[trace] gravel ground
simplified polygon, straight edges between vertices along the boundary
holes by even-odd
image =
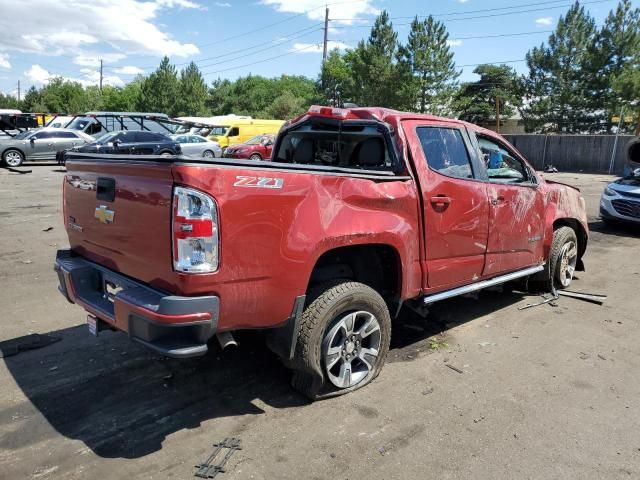
[[[34,172],[24,176],[0,169],[0,303],[2,307],[1,341],[39,332],[62,339],[53,345],[0,360],[0,479],[138,479],[193,478],[194,465],[206,459],[214,443],[232,435],[242,439],[243,449],[234,455],[221,479],[348,479],[480,478],[495,479],[640,478],[640,366],[638,301],[640,229],[606,228],[597,217],[599,195],[611,176],[551,173],[548,177],[581,187],[587,201],[592,234],[585,261],[587,269],[573,285],[576,290],[608,294],[604,307],[564,297],[554,307],[547,305],[518,312],[518,307],[538,299],[520,294],[486,290],[474,298],[460,298],[435,304],[427,321],[406,313],[394,330],[389,360],[378,380],[366,388],[346,396],[310,404],[288,386],[289,374],[263,345],[260,334],[241,335],[239,349],[184,361],[164,359],[128,341],[123,334],[105,333],[94,339],[87,333],[83,311],[59,296],[52,265],[56,249],[67,245],[61,217],[60,192],[63,170],[53,165],[28,165]],[[446,367],[446,363],[462,370],[462,374]]]

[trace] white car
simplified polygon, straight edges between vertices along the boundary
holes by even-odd
[[[182,149],[184,155],[195,157],[212,158],[218,158],[222,157],[222,150],[219,144],[199,135],[191,134],[180,134],[176,135],[171,135],[171,138],[179,143]]]
[[[640,224],[640,168],[634,170],[632,174],[609,184],[605,188],[601,197],[600,204],[600,216],[605,223],[624,222]]]

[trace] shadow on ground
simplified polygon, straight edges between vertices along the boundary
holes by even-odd
[[[621,223],[606,223],[601,220],[595,220],[588,223],[590,232],[596,232],[608,235],[612,235],[622,237],[640,238],[640,223],[635,224],[619,222]]]
[[[20,429],[1,428],[0,450],[14,450],[28,446],[56,433],[42,427],[42,419],[33,413],[34,406],[56,431],[69,438],[81,440],[98,456],[110,458],[140,458],[161,449],[163,440],[169,435],[183,429],[196,428],[209,419],[245,415],[258,415],[265,412],[253,403],[256,398],[275,408],[288,408],[307,404],[307,400],[289,387],[289,373],[265,346],[260,333],[244,333],[239,336],[240,347],[234,351],[215,351],[204,357],[186,360],[165,359],[131,342],[124,334],[108,332],[97,338],[90,337],[84,325],[48,333],[53,336],[62,337],[62,341],[43,349],[26,352],[5,359],[7,368],[29,401],[0,412],[0,426],[10,427],[16,418],[27,418]],[[512,305],[522,299],[522,294],[507,292],[482,292],[479,299],[463,298],[441,302],[432,307],[428,321],[405,309],[400,324],[395,326],[389,361],[405,361],[416,357],[411,352],[429,349],[429,337],[498,309]],[[240,435],[242,431],[233,431],[230,435]]]

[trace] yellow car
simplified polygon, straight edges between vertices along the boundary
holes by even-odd
[[[280,120],[240,119],[236,120],[231,120],[223,125],[212,127],[207,138],[218,143],[224,149],[231,145],[242,143],[258,135],[269,134],[276,135],[284,123],[284,121]]]

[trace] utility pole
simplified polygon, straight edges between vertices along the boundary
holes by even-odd
[[[622,125],[623,121],[624,109],[624,105],[622,105],[617,129],[614,141],[608,172],[610,174],[612,174],[614,167],[615,159],[617,151],[618,139]]]
[[[327,58],[328,38],[328,34],[329,14],[329,10],[327,6],[326,9],[325,13],[324,30],[324,34],[323,55],[323,66]]]
[[[21,91],[20,80],[18,80],[17,91],[17,95],[18,101],[21,101]]]
[[[500,115],[499,98],[497,95],[495,99],[496,119],[496,133],[500,134]]]
[[[100,91],[102,91],[103,81],[103,61],[104,60],[100,59],[100,72],[99,87]]]

